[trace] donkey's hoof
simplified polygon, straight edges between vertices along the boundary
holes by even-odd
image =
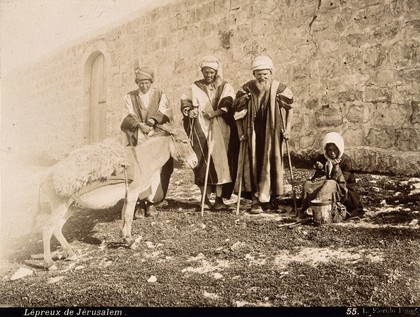
[[[133,239],[125,239],[125,244],[127,248],[132,248],[132,247],[135,243],[136,241]]]
[[[53,263],[54,264],[44,264],[44,268],[49,271],[54,271],[58,270],[57,266]]]

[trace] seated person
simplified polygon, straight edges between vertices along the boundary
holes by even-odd
[[[121,130],[126,133],[130,145],[133,146],[137,145],[138,141],[147,137],[151,131],[155,129],[156,124],[162,124],[172,121],[172,113],[168,99],[164,93],[159,89],[152,87],[154,80],[154,71],[147,67],[139,67],[135,69],[135,82],[139,88],[128,93],[124,97],[124,118],[121,124]],[[166,196],[171,175],[173,171],[173,160],[171,157],[160,170],[155,173],[152,177],[151,187],[142,193],[140,193],[134,216],[135,219],[145,216],[154,216],[157,212],[155,205],[163,201]]]
[[[344,153],[344,141],[340,134],[333,132],[325,134],[322,144],[324,154],[319,156],[316,161],[314,167],[316,170],[312,178],[304,183],[302,195],[302,208],[299,215],[300,219],[306,216],[305,212],[308,208],[312,200],[330,201],[333,203],[341,203],[346,207],[347,213],[347,218],[354,217],[360,217],[364,215],[363,207],[360,202],[360,195],[356,192],[357,186],[354,172],[357,168],[353,160]]]

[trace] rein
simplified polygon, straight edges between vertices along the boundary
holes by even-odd
[[[157,125],[156,128],[156,129],[160,130],[169,134],[173,143],[176,153],[178,162],[179,161],[183,161],[182,156],[178,147],[177,144],[174,134],[174,133],[168,130],[161,125]]]

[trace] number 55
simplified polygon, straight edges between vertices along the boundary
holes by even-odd
[[[347,308],[346,315],[358,315],[358,313],[357,308]]]

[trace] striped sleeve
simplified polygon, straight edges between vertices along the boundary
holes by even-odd
[[[293,94],[290,88],[282,84],[281,83],[277,92],[277,98],[282,107],[289,110],[290,109],[293,107]]]

